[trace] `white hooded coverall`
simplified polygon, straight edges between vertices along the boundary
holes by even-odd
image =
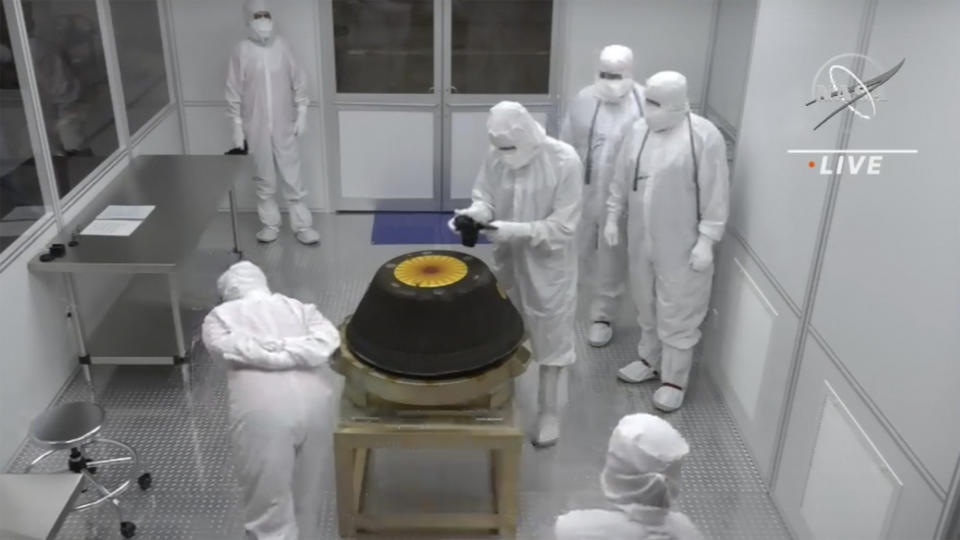
[[[701,235],[717,243],[722,238],[728,213],[728,172],[725,141],[717,128],[709,121],[695,114],[688,113],[677,125],[663,131],[648,130],[647,119],[639,119],[620,136],[608,203],[608,220],[619,220],[626,209],[630,287],[638,312],[638,322],[642,332],[638,352],[641,358],[655,366],[660,362],[661,342],[668,347],[663,353],[660,377],[664,383],[685,389],[691,367],[692,349],[702,336],[699,327],[707,313],[713,274],[713,265],[702,271],[691,269],[691,252]]]
[[[229,365],[228,376],[230,433],[236,474],[242,491],[246,540],[312,540],[318,538],[319,513],[326,481],[333,478],[332,439],[340,391],[340,378],[327,367],[328,359],[340,346],[339,331],[313,306],[269,291],[264,273],[250,262],[238,262],[220,277],[218,287],[224,301],[207,316],[202,326],[203,342],[213,358],[225,360]]]
[[[242,126],[255,167],[254,179],[257,193],[259,218],[264,226],[276,230],[281,226],[281,214],[276,198],[278,168],[283,181],[283,194],[288,206],[291,228],[295,232],[310,228],[312,224],[312,215],[303,200],[307,193],[303,183],[300,155],[294,127],[298,115],[305,114],[310,101],[307,91],[307,76],[295,59],[286,41],[276,34],[265,40],[248,28],[249,36],[235,46],[229,65],[226,86],[226,100],[228,104],[228,116]],[[255,12],[270,11],[266,0],[248,0],[245,7],[248,22]]]
[[[480,222],[504,221],[522,223],[529,235],[506,241],[495,241],[493,272],[522,315],[529,333],[534,357],[541,366],[567,366],[575,362],[574,327],[578,267],[575,235],[581,212],[582,167],[578,156],[571,146],[546,135],[542,127],[520,104],[505,101],[491,109],[491,129],[505,133],[521,158],[514,166],[508,165],[504,160],[513,159],[492,145],[486,156],[476,179],[472,194],[473,203],[467,213]]]
[[[610,438],[605,466],[601,475],[602,488],[607,500],[618,510],[575,510],[558,517],[555,526],[555,540],[703,540],[703,536],[684,513],[669,510],[679,494],[680,463],[689,451],[689,447],[681,435],[665,420],[649,414],[632,414],[622,418]]]
[[[600,238],[606,215],[606,205],[611,174],[610,159],[605,158],[606,154],[614,152],[613,146],[617,136],[623,129],[642,115],[643,87],[633,82],[630,90],[616,102],[601,100],[594,85],[583,88],[571,102],[560,132],[560,139],[574,147],[584,164],[582,220],[578,229],[578,248],[585,276],[580,278],[592,281],[593,292],[588,317],[593,322],[611,322],[615,315],[618,300],[625,291],[627,259],[625,242],[611,247]]]

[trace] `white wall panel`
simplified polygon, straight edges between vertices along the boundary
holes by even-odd
[[[854,51],[864,3],[859,0],[840,2],[817,0],[798,2],[779,0],[761,2],[757,17],[755,42],[732,184],[731,226],[740,233],[797,305],[802,303],[815,245],[828,177],[806,166],[808,156],[787,156],[787,150],[797,148],[834,148],[840,123],[835,120],[814,132],[813,128],[826,113],[803,106],[810,98],[813,79],[821,65],[840,51]]]
[[[244,2],[239,0],[210,0],[194,1],[176,0],[171,3],[177,44],[178,62],[183,88],[182,99],[186,101],[223,101],[228,62],[235,44],[246,36],[249,28],[246,24],[244,12]],[[319,3],[314,0],[275,0],[270,6],[277,30],[289,43],[296,58],[307,72],[310,83],[310,94],[312,99],[319,100],[317,47],[316,16]]]
[[[918,156],[885,155],[879,176],[844,176],[840,187],[812,323],[945,490],[949,486],[960,452],[960,424],[955,417],[960,408],[960,361],[960,221],[955,205],[960,198],[960,155],[957,151],[956,122],[960,115],[960,78],[944,69],[943,59],[960,57],[956,23],[960,18],[960,2],[936,0],[907,5],[893,0],[880,1],[868,55],[886,68],[906,57],[903,69],[880,90],[887,101],[881,102],[875,119],[855,120],[850,143],[851,148],[919,149]],[[936,79],[935,84],[917,84]]]
[[[562,97],[566,100],[595,79],[599,54],[604,46],[616,43],[631,47],[635,58],[635,77],[641,82],[656,72],[668,69],[683,72],[687,77],[692,101],[699,102],[703,86],[712,14],[712,3],[699,0],[678,0],[667,2],[648,0],[575,0],[566,2],[567,15],[564,42],[566,56],[563,77]]]
[[[719,0],[718,17],[714,50],[710,72],[710,83],[706,100],[712,113],[719,115],[726,124],[738,129],[743,105],[744,94],[754,33],[754,26],[757,4],[756,0]]]
[[[133,148],[134,155],[172,155],[185,153],[182,138],[182,133],[178,109],[174,104],[167,108],[164,118]]]
[[[798,318],[736,237],[729,235],[720,246],[710,315],[705,325],[701,358],[717,384],[736,420],[746,442],[755,457],[762,476],[769,478],[774,456],[775,443],[789,378],[790,363],[799,323]]]
[[[735,268],[730,286],[730,311],[722,330],[723,336],[720,352],[720,362],[728,382],[735,392],[738,400],[751,421],[755,418],[765,365],[767,360],[771,336],[778,313],[745,268],[743,263],[734,256],[733,263]]]
[[[801,506],[801,513],[815,538],[842,538],[846,540],[874,540],[884,538],[902,484],[895,474],[828,383],[824,382],[822,410]]]
[[[929,540],[933,538],[943,504],[941,500],[837,368],[817,341],[811,337],[807,343],[797,386],[797,391],[774,493],[785,518],[800,540],[828,540],[858,538]],[[829,417],[826,430],[821,430],[828,384],[848,413]],[[884,506],[886,500],[894,501],[886,534],[876,537],[878,515],[887,513]],[[895,497],[890,494],[889,486],[897,487],[895,480],[883,487],[890,474],[878,473],[876,469],[883,466],[876,456],[880,456],[902,485]],[[838,510],[847,510],[843,517],[847,523],[834,523]],[[828,529],[836,526],[832,535]],[[807,479],[812,476],[813,486]]]
[[[355,110],[339,112],[340,169],[342,198],[363,198],[428,199],[434,196],[434,157],[437,145],[435,130],[435,112],[377,111]]]
[[[451,177],[451,196],[455,199],[469,199],[477,174],[489,147],[489,141],[486,126],[488,111],[480,112],[454,112],[451,116]],[[531,111],[532,116],[545,127],[547,120],[547,113]]]

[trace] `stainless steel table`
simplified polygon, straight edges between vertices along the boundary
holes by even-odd
[[[76,241],[76,245],[67,246],[65,256],[43,263],[38,256],[29,263],[31,271],[62,273],[67,292],[70,316],[79,346],[81,364],[88,383],[92,385],[90,364],[167,364],[180,365],[185,384],[189,381],[183,320],[177,276],[178,266],[195,250],[201,236],[217,213],[219,201],[229,193],[233,232],[233,252],[242,257],[237,232],[236,203],[234,186],[238,180],[250,178],[251,165],[248,157],[240,156],[178,156],[139,156],[65,229],[72,234],[64,234],[56,241],[65,244]],[[92,334],[88,336],[80,317],[73,273],[97,273],[159,276],[166,279],[168,298],[156,298],[156,286],[144,288],[135,277]],[[152,205],[156,208],[129,237],[76,235],[109,205]]]
[[[68,473],[64,474],[0,474],[0,540],[49,540],[54,538],[74,504],[80,492],[80,486],[83,476],[79,474]]]

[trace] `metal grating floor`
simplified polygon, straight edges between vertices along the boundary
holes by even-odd
[[[234,540],[243,538],[237,486],[233,478],[226,430],[227,396],[223,367],[209,361],[201,345],[196,346],[191,369],[193,384],[190,396],[184,393],[178,370],[167,367],[98,367],[94,369],[101,402],[109,413],[104,435],[127,442],[137,448],[154,477],[154,488],[146,493],[133,489],[124,498],[125,511],[138,526],[137,538],[171,540]],[[616,370],[634,358],[638,331],[623,325],[611,346],[594,350],[585,344],[586,326],[578,325],[578,362],[571,371],[571,405],[566,409],[559,446],[537,452],[527,445],[523,453],[520,539],[551,539],[554,517],[570,509],[605,506],[598,480],[609,435],[621,415],[649,411],[654,385],[627,385],[616,381]],[[709,539],[750,540],[790,539],[789,535],[717,390],[697,367],[684,409],[666,416],[687,438],[693,451],[684,463],[681,507]],[[321,247],[303,248],[285,231],[272,246],[256,246],[252,239],[257,226],[255,214],[241,216],[241,231],[248,258],[264,268],[274,290],[317,304],[324,315],[337,322],[350,313],[362,295],[375,269],[390,257],[429,246],[370,246],[371,215],[319,215],[317,224],[323,236]],[[437,510],[480,509],[490,506],[484,454],[392,451],[374,454],[369,507],[401,511],[427,506]],[[182,280],[184,305],[206,310],[216,302],[215,279],[232,260],[226,253],[230,222],[222,215],[201,240],[201,248],[186,266]],[[120,539],[114,513],[107,507],[69,517],[58,539]],[[320,513],[325,539],[338,539],[333,484]],[[56,400],[62,402],[91,399],[84,381],[77,376]],[[39,452],[27,444],[12,464],[11,472],[19,472]],[[477,249],[487,259],[489,245]]]

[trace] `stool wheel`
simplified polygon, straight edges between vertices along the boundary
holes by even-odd
[[[149,489],[152,485],[152,475],[148,472],[141,475],[137,480],[138,484],[141,489],[145,491]]]
[[[120,531],[122,536],[127,539],[132,538],[136,533],[136,525],[132,522],[123,521],[120,525]]]

